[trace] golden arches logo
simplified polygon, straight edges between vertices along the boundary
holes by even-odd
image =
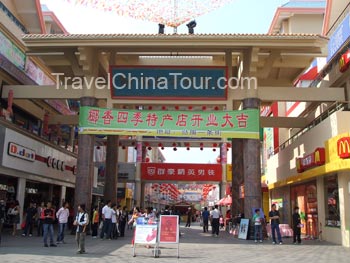
[[[343,137],[337,141],[337,152],[339,157],[342,158],[349,158],[350,156],[350,137]]]

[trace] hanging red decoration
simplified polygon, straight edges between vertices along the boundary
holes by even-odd
[[[172,145],[174,147],[178,146],[176,145],[178,144],[174,142]]]
[[[206,110],[208,108],[206,106],[202,106],[202,110]]]
[[[213,147],[217,147],[219,145],[217,143],[213,143]]]
[[[146,157],[145,160],[145,162],[148,162],[146,163],[150,162],[150,158],[148,157]]]
[[[221,163],[221,159],[219,155],[216,159],[217,164],[218,163]]]
[[[174,146],[173,151],[177,151],[177,148],[175,147]]]
[[[161,147],[161,150],[164,150],[164,147]]]
[[[214,147],[213,152],[216,152],[216,149]]]
[[[227,143],[227,148],[230,148],[231,147],[231,143]]]
[[[188,152],[190,149],[190,147],[185,148],[187,149]]]
[[[193,106],[188,106],[188,109],[191,110],[193,109]]]
[[[148,147],[150,146],[149,142],[145,142],[145,146]]]
[[[166,110],[166,106],[162,106],[162,110]]]
[[[199,144],[201,148],[202,147],[205,145],[202,143]]]
[[[152,147],[150,146],[147,148],[150,152],[152,149]]]
[[[203,147],[200,147],[200,150],[203,151]]]
[[[175,109],[178,110],[179,110],[179,106],[175,106]]]
[[[163,146],[162,143],[158,143],[158,147],[162,147]]]
[[[214,110],[218,111],[216,110],[219,110],[219,108],[220,107],[216,106],[215,105]]]
[[[148,109],[151,110],[154,108],[151,106],[149,106]]]
[[[126,146],[124,145],[122,145],[122,149],[126,149]]]

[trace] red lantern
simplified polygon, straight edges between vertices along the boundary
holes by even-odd
[[[179,110],[179,106],[175,106],[175,109],[178,110]]]
[[[166,106],[162,106],[162,110],[166,110]]]
[[[216,110],[219,110],[219,108],[220,107],[216,106],[215,105],[214,110],[218,111]]]
[[[148,162],[146,163],[150,162],[150,158],[148,157],[146,157],[145,160],[145,162]]]
[[[193,109],[193,106],[189,106],[188,109],[191,110]]]
[[[206,110],[206,106],[202,106],[202,110]]]
[[[213,147],[217,147],[219,145],[217,143],[213,143]]]
[[[173,151],[177,151],[177,148],[175,147],[174,146]]]
[[[214,147],[213,152],[216,152],[216,149]]]
[[[150,146],[147,148],[150,152],[152,149],[152,147]]]
[[[190,147],[185,148],[187,149],[188,152],[190,149]]]
[[[203,151],[203,147],[200,147],[200,150]]]
[[[198,144],[201,146],[199,147],[203,147],[204,144],[202,143]]]
[[[158,143],[158,147],[162,147],[163,146],[162,143]]]
[[[161,150],[164,150],[164,147],[161,147]]]
[[[178,144],[174,142],[172,145],[174,147],[178,146],[176,145]]]
[[[151,106],[149,106],[148,109],[151,110],[154,108]]]
[[[220,156],[216,158],[217,163],[221,163],[221,159]]]

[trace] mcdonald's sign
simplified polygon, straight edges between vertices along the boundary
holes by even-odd
[[[304,157],[300,158],[296,158],[296,164],[297,172],[300,173],[305,171],[306,170],[313,168],[317,166],[320,166],[325,164],[325,148],[317,148],[314,152]]]
[[[349,68],[350,64],[350,51],[348,51],[342,55],[339,60],[339,71],[343,73],[344,72]]]
[[[350,158],[350,137],[341,137],[337,142],[337,152],[339,157],[343,159]]]

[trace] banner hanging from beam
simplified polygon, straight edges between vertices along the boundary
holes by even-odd
[[[236,138],[259,139],[259,111],[256,109],[250,109],[238,111],[162,111],[138,110],[110,109],[84,106],[80,108],[79,119],[79,134],[129,135],[154,136],[185,137],[218,138]]]

